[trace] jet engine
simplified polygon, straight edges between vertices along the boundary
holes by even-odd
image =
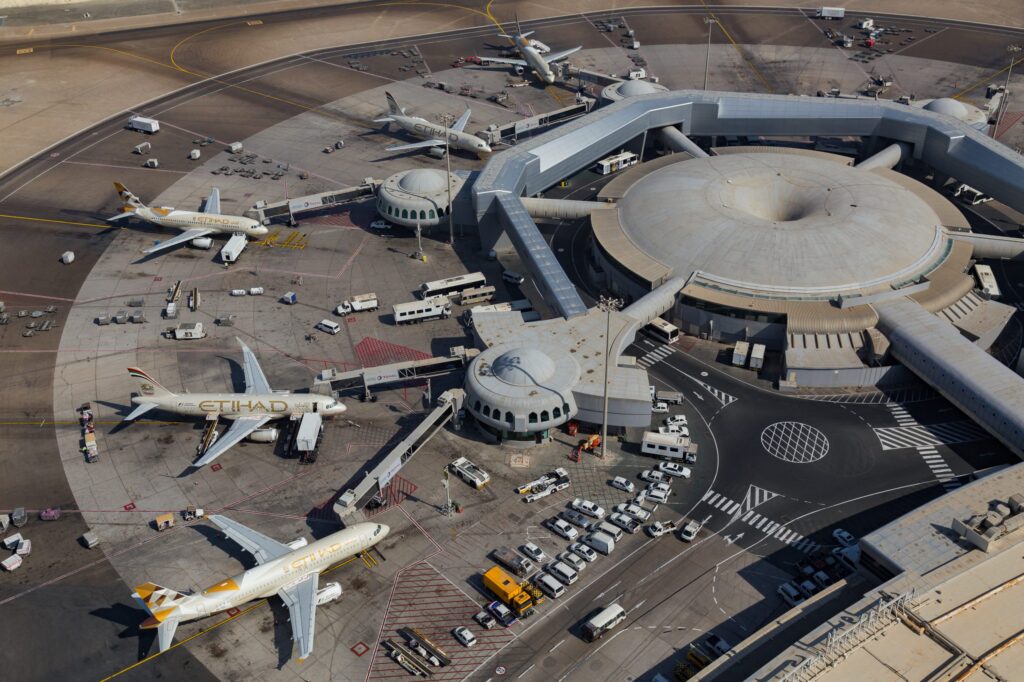
[[[317,591],[316,598],[316,604],[319,606],[340,598],[342,594],[342,588],[340,583],[334,582],[325,583],[325,586]]]
[[[300,537],[286,545],[293,550],[295,550],[307,546],[308,542],[305,537]]]
[[[266,428],[262,429],[258,429],[249,434],[247,438],[249,441],[263,443],[271,443],[276,442],[279,433],[277,428]]]

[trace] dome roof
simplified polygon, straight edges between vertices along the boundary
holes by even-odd
[[[934,267],[943,257],[939,215],[911,189],[881,174],[865,171],[822,158],[768,152],[740,153],[683,161],[655,170],[632,185],[617,205],[619,221],[626,236],[643,252],[685,278],[695,272],[729,290],[771,294],[779,298],[831,297],[843,291],[888,288],[890,283],[907,281]]]
[[[415,169],[407,172],[402,176],[398,182],[398,186],[403,190],[408,192],[421,194],[438,192],[444,190],[446,186],[445,175],[443,172],[431,169]]]
[[[641,80],[628,80],[618,87],[618,93],[624,97],[628,97],[658,92],[659,90],[654,84]]]
[[[518,386],[531,386],[541,384],[547,380],[554,374],[555,366],[551,358],[546,354],[539,350],[527,348],[517,348],[505,352],[495,359],[491,366],[492,374],[506,383]]]
[[[962,121],[966,121],[969,117],[969,109],[962,103],[950,98],[938,98],[924,105],[923,109],[937,113],[947,115]]]

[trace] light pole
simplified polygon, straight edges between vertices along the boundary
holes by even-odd
[[[711,43],[711,24],[718,24],[718,20],[710,17],[704,17],[704,22],[707,26],[707,47],[705,68],[704,81],[704,91],[708,90],[709,67]]]
[[[994,139],[998,136],[1003,115],[1009,105],[1010,82],[1016,54],[1022,51],[1021,45],[1010,45],[1006,48],[1010,56],[1010,62],[1008,68],[1001,105],[997,115],[995,126],[992,135]]]
[[[623,304],[623,300],[604,296],[602,295],[599,300],[598,307],[606,312],[606,339],[605,352],[604,383],[603,416],[602,426],[601,457],[605,456],[606,451],[608,416],[609,392],[609,380],[608,380],[610,361],[610,323],[611,313],[618,310]]]
[[[443,121],[445,128],[445,147],[446,169],[447,201],[448,205],[447,208],[449,232],[449,243],[454,249],[453,211],[451,188],[451,170],[449,148],[449,138],[450,114],[444,114]]]

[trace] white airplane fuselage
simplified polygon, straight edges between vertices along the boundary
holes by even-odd
[[[167,396],[139,395],[131,397],[134,405],[155,404],[161,409],[185,416],[216,416],[232,419],[243,417],[269,415],[275,419],[303,413],[315,412],[325,416],[334,416],[342,413],[347,409],[341,402],[329,397],[313,394],[274,393],[268,394],[211,393],[186,393]]]
[[[173,228],[183,231],[195,229],[205,229],[224,234],[242,233],[251,238],[264,237],[268,232],[268,228],[253,219],[239,216],[189,211],[163,207],[139,207],[134,210],[134,215],[149,222],[165,227]]]
[[[406,116],[392,113],[388,114],[400,128],[421,139],[435,139],[444,140],[447,133],[448,144],[452,148],[459,149],[479,154],[490,153],[492,150],[484,140],[474,135],[456,130],[432,123],[420,117]]]
[[[253,601],[275,595],[282,589],[314,573],[318,574],[338,563],[370,548],[385,538],[390,530],[387,525],[363,522],[337,532],[268,562],[245,571],[196,593],[163,605],[156,605],[153,615],[140,626],[148,629],[171,617],[184,621],[206,617]]]
[[[523,59],[534,71],[540,79],[549,84],[553,84],[556,79],[555,75],[549,64],[529,42],[529,40],[520,36],[515,36],[515,43]]]

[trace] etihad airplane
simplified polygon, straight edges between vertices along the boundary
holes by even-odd
[[[230,448],[262,427],[269,421],[303,413],[316,413],[326,416],[339,415],[348,408],[333,397],[310,393],[275,392],[270,386],[254,354],[245,343],[237,339],[243,351],[245,388],[244,393],[174,393],[166,389],[144,371],[136,368],[128,368],[129,375],[139,381],[139,395],[132,397],[132,403],[138,406],[123,421],[132,421],[156,407],[179,415],[231,419],[233,423],[203,454],[193,465],[196,469],[210,463]]]
[[[467,108],[461,116],[448,128],[428,121],[420,117],[409,116],[397,103],[392,95],[386,91],[388,106],[388,116],[374,120],[378,123],[396,123],[399,127],[424,141],[415,143],[387,147],[386,151],[402,151],[425,148],[444,147],[446,134],[450,148],[460,149],[482,155],[492,151],[488,143],[474,135],[463,132],[471,114],[471,110]]]
[[[319,589],[319,574],[332,566],[374,546],[388,535],[390,527],[377,523],[359,523],[309,544],[303,536],[288,544],[281,543],[224,516],[210,515],[209,519],[230,538],[255,557],[257,566],[209,587],[198,593],[186,594],[148,582],[136,587],[132,597],[140,601],[150,615],[139,627],[143,629],[156,629],[160,651],[166,651],[171,645],[178,624],[242,606],[248,602],[278,595],[289,609],[293,640],[298,644],[300,660],[307,658],[313,651],[316,607],[339,598],[343,591],[338,582],[329,582]]]
[[[130,217],[137,217],[157,225],[182,230],[182,234],[160,242],[143,253],[149,254],[186,243],[192,240],[210,235],[242,233],[251,238],[264,237],[269,229],[255,220],[241,216],[220,214],[220,190],[214,187],[201,212],[180,210],[169,207],[148,207],[122,184],[116,181],[114,185],[122,202],[122,212],[106,220],[113,222]]]
[[[541,55],[534,43],[538,42],[527,39],[534,31],[522,32],[517,18],[516,22],[518,34],[514,35],[499,34],[499,36],[513,41],[523,59],[492,57],[478,57],[484,63],[494,63],[507,64],[532,69],[541,80],[548,84],[554,84],[556,77],[549,64],[559,61],[580,50],[582,46],[577,47],[547,55]],[[537,43],[542,47],[547,47],[542,44]]]

